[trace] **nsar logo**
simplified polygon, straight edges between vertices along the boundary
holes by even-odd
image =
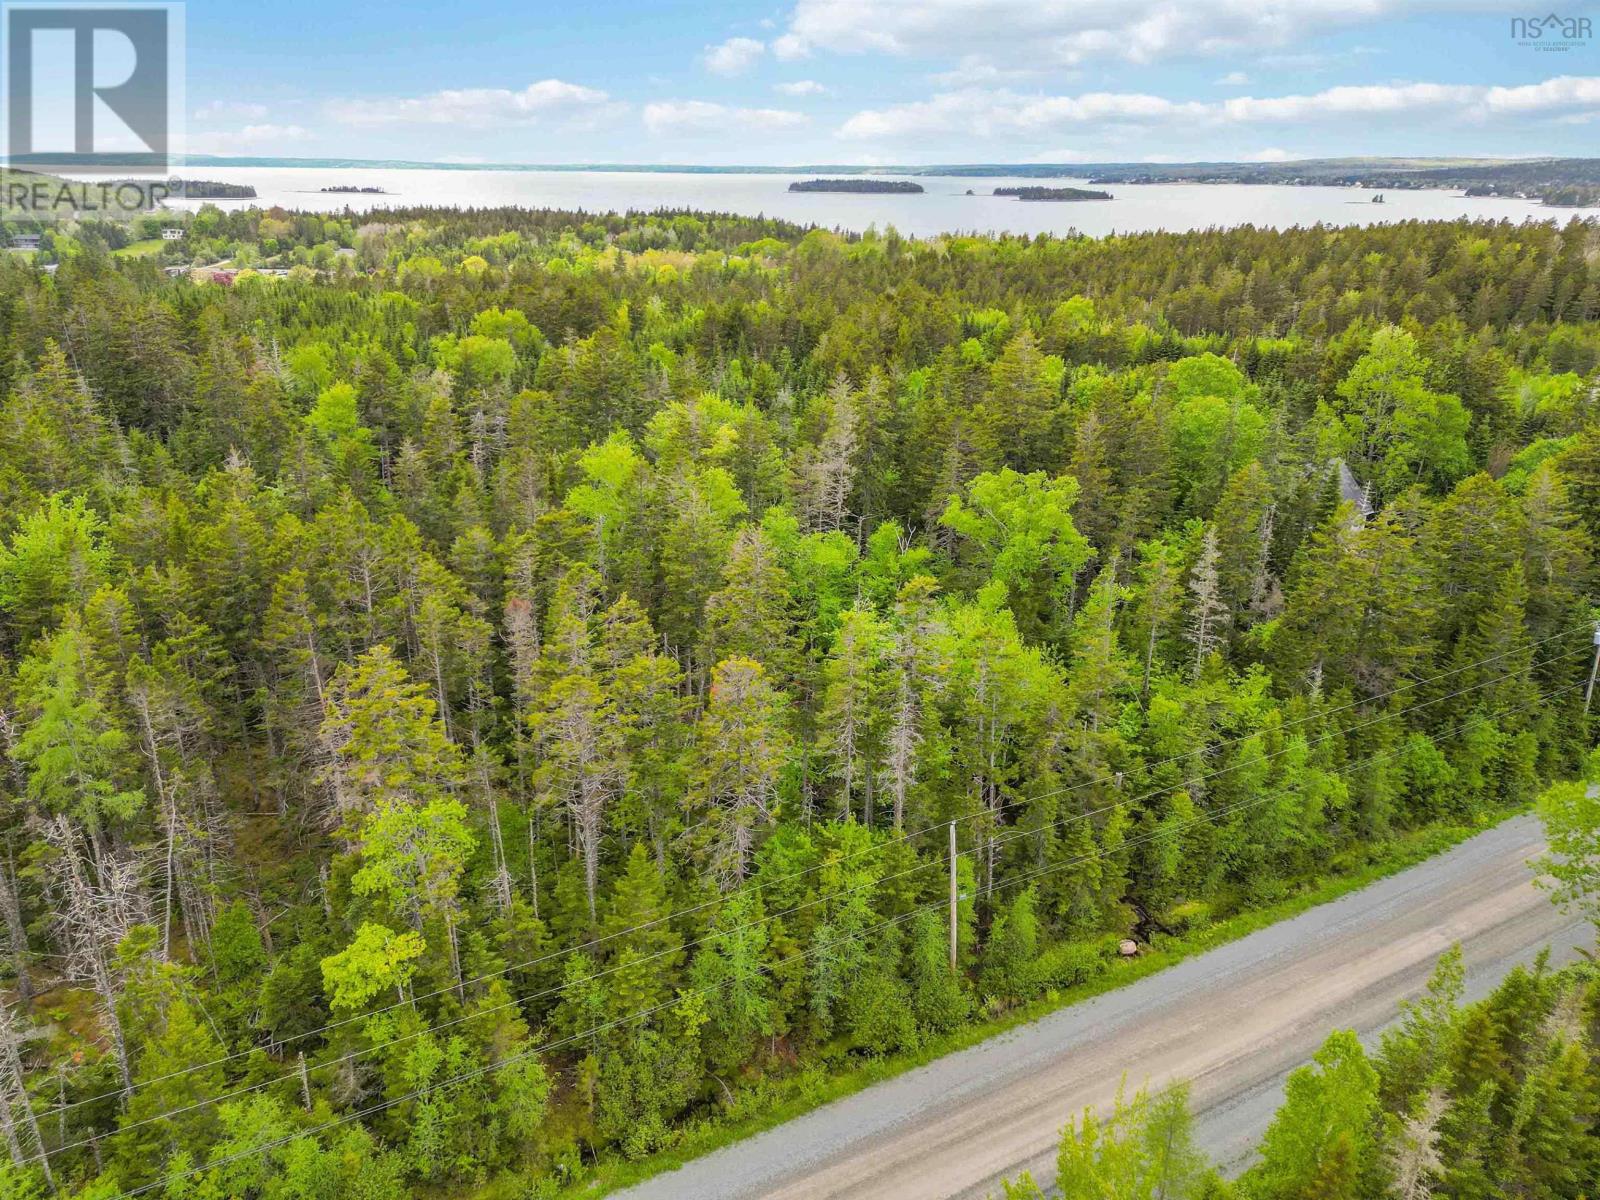
[[[1521,46],[1548,52],[1561,52],[1584,46],[1592,37],[1592,18],[1585,16],[1567,16],[1552,13],[1539,17],[1516,17],[1511,19],[1511,38]]]

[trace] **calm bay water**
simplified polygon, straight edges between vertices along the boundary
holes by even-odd
[[[1552,209],[1528,200],[1469,197],[1443,190],[1385,192],[1385,204],[1371,203],[1372,193],[1354,188],[1192,184],[1110,185],[1111,202],[1026,202],[990,194],[995,187],[1034,183],[1083,185],[1085,181],[918,176],[924,194],[789,193],[786,188],[798,175],[386,168],[198,167],[189,172],[196,177],[253,185],[259,197],[253,201],[217,202],[315,210],[367,210],[399,205],[555,207],[593,212],[685,208],[768,216],[855,232],[892,225],[905,235],[926,236],[955,232],[1064,233],[1074,230],[1091,235],[1161,229],[1174,231],[1248,224],[1278,228],[1313,224],[1352,225],[1415,219],[1566,220],[1572,216],[1600,217],[1600,209]],[[335,185],[383,188],[384,195],[323,193],[320,188]],[[197,209],[198,201],[177,205]]]

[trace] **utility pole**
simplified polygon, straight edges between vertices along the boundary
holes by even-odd
[[[958,904],[957,861],[957,834],[955,822],[951,821],[949,825],[949,951],[950,969],[953,975],[958,971]]]
[[[1591,672],[1585,694],[1585,714],[1589,711],[1591,701],[1595,686],[1597,672],[1600,672],[1600,622],[1596,622],[1594,632],[1595,656],[1591,668]]]

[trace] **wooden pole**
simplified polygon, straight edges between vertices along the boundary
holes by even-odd
[[[1589,711],[1590,705],[1596,682],[1596,675],[1600,670],[1600,624],[1596,624],[1595,639],[1596,650],[1585,694],[1585,714]]]
[[[949,823],[949,959],[951,972],[956,974],[958,967],[958,895],[957,872],[957,834],[955,821]]]

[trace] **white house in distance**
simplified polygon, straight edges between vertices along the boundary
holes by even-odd
[[[174,241],[183,239],[185,235],[184,229],[180,227],[163,227],[161,231],[161,236],[164,241]]]

